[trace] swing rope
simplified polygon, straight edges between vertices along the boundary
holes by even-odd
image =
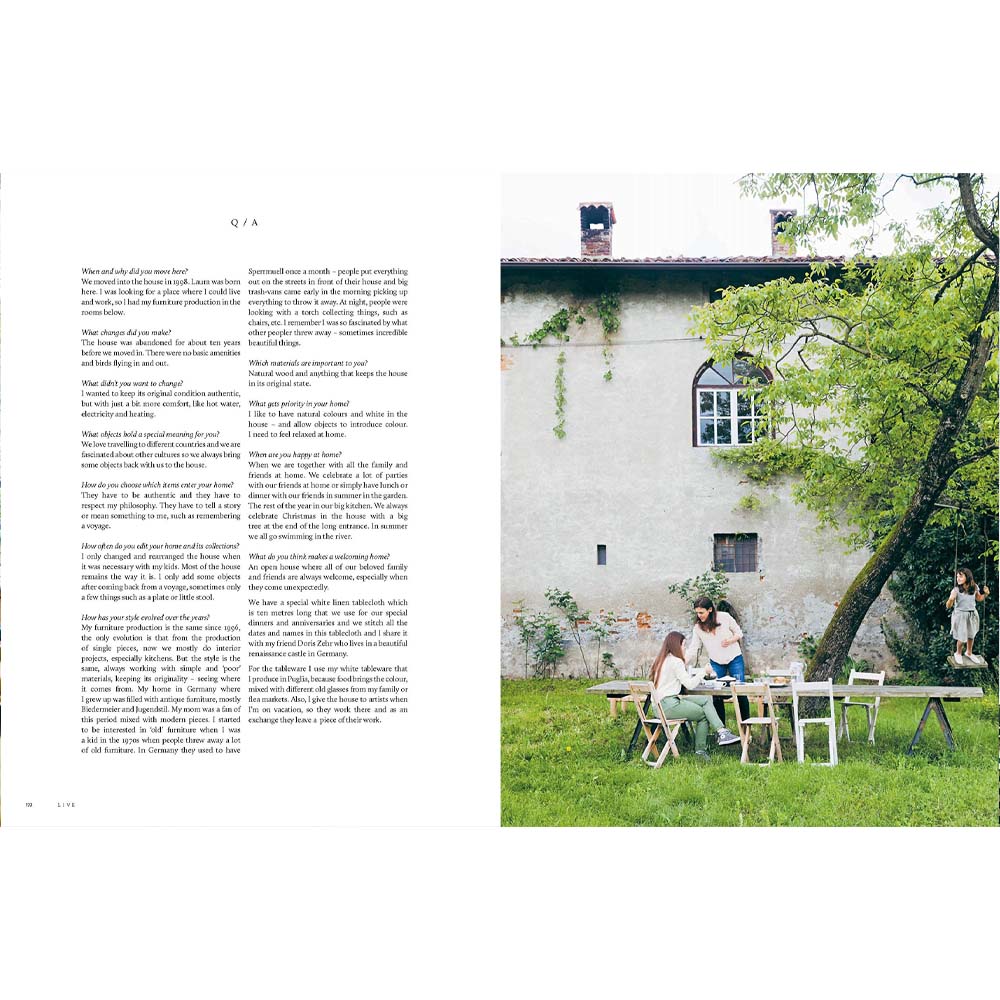
[[[984,515],[980,521],[981,528],[983,533],[983,569],[981,578],[982,586],[986,587],[987,561],[987,551],[989,543],[988,532],[988,518]],[[982,609],[982,630],[985,642],[987,606],[987,601],[983,601],[981,605]]]
[[[958,564],[958,536],[961,514],[960,510],[956,507],[955,512],[955,523],[954,546],[954,556],[953,579],[957,576]]]

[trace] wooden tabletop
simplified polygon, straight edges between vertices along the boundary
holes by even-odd
[[[836,685],[832,686],[833,698],[844,698],[849,696],[891,698],[936,698],[944,700],[956,700],[982,698],[984,693],[981,687],[964,687],[904,685],[872,685],[866,684]],[[586,692],[610,696],[629,695],[628,680],[611,680],[588,688]],[[682,692],[686,694],[725,696],[729,685],[718,688],[700,685],[696,688]],[[792,693],[791,685],[778,685],[770,684],[772,700],[790,700]],[[802,697],[824,697],[811,692]],[[638,678],[631,683],[643,683]],[[745,683],[758,683],[752,680]]]

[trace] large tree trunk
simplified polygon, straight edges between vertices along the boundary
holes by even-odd
[[[993,346],[990,338],[983,336],[983,320],[997,308],[997,278],[995,274],[979,322],[969,337],[970,353],[961,377],[951,398],[945,406],[914,494],[906,511],[846,591],[820,641],[811,662],[809,680],[823,680],[836,676],[844,665],[854,638],[866,614],[906,552],[916,541],[933,511],[935,503],[959,464],[952,451],[976,395],[982,386],[986,366]]]
[[[906,512],[848,588],[838,605],[818,645],[811,662],[809,680],[822,680],[837,676],[844,665],[852,644],[865,616],[891,575],[910,547],[918,538],[934,509],[934,505],[945,485],[946,479],[931,492],[919,491],[913,498]]]

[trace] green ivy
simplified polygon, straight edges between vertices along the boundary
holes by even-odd
[[[557,364],[555,380],[555,402],[557,422],[553,429],[557,438],[561,439],[565,437],[565,403],[566,399],[565,388],[565,351],[560,351],[557,357]]]
[[[713,452],[712,456],[715,461],[737,467],[741,471],[753,482],[764,485],[789,474],[806,472],[810,464],[811,454],[800,447],[792,448],[771,438],[762,438],[753,444],[731,449],[720,449]]]
[[[580,306],[569,306],[561,309],[546,320],[536,329],[521,337],[515,334],[510,337],[510,346],[530,346],[534,349],[551,337],[558,343],[570,342],[569,327],[572,320],[579,326],[587,322]],[[599,318],[602,326],[604,345],[602,353],[606,367],[603,377],[606,382],[612,380],[612,338],[620,328],[620,299],[616,293],[606,292],[600,295],[596,303],[585,307],[588,313]],[[565,407],[566,397],[565,364],[566,358],[565,351],[561,350],[557,356],[554,397],[557,422],[552,429],[558,439],[565,438]]]
[[[592,307],[592,314],[596,314],[600,320],[602,325],[604,344],[602,355],[607,366],[603,377],[605,381],[609,381],[613,378],[612,365],[613,358],[612,345],[612,338],[620,328],[620,301],[616,293],[602,293],[595,307]]]

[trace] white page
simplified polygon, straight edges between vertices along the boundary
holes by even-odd
[[[493,648],[497,581],[496,180],[480,175],[10,173],[5,176],[4,513],[4,823],[11,824],[487,825],[498,822],[497,700],[494,667],[475,654],[475,638]],[[310,320],[320,332],[270,332],[248,325],[250,308],[261,322],[283,322],[273,304],[295,279],[325,286],[310,312],[360,313],[337,271],[392,271],[393,288],[407,291],[406,336],[349,336],[366,318]],[[315,675],[293,718],[252,719],[247,673],[263,664],[386,668],[388,683],[363,688],[384,693],[375,721],[336,717],[335,674]],[[395,530],[365,519],[363,531],[326,503],[333,483],[296,480],[319,455],[318,474],[351,477],[351,462],[367,462],[366,489],[394,469],[404,491],[367,495],[396,497]],[[326,635],[327,649],[251,655],[250,601],[307,601],[287,611],[304,630],[257,616],[256,633],[303,645],[303,635]],[[406,610],[368,634],[389,635],[375,648],[339,648],[338,636],[375,646],[349,618],[329,619],[331,602],[349,610],[356,598]],[[235,677],[236,700],[163,726],[163,690],[183,699],[220,697]],[[314,517],[321,504],[329,518],[287,538],[263,538],[257,516]],[[304,582],[270,570],[291,555],[327,555]],[[257,481],[252,505],[247,478],[252,453],[278,460],[280,480]],[[200,306],[212,287],[182,283],[230,279],[238,306]],[[282,287],[248,301],[250,271],[284,272]],[[193,304],[176,306],[157,282],[163,269]],[[281,379],[255,377],[266,360],[324,367],[281,367]],[[147,432],[191,433],[191,438],[104,438]],[[210,580],[220,589],[179,594],[162,585],[186,588]],[[358,429],[361,412],[399,417]],[[83,268],[112,285],[81,286]],[[391,323],[388,307],[369,309],[375,323]],[[351,574],[351,555],[378,556]],[[270,419],[250,404],[273,402]],[[331,272],[303,280],[291,270]],[[302,685],[285,685],[285,705]]]

